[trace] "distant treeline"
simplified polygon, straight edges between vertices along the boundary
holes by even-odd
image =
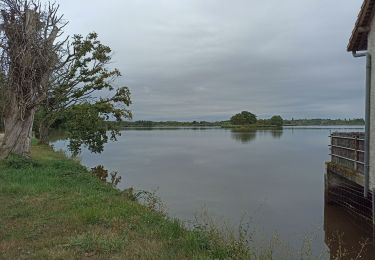
[[[212,122],[204,121],[183,122],[179,121],[131,121],[133,122],[128,121],[124,122],[119,122],[120,126],[123,127],[149,127],[147,128],[156,127],[211,127],[220,126],[226,123],[229,123],[229,121]]]
[[[132,127],[136,128],[169,127],[221,127],[230,126],[232,122],[228,121],[217,121],[213,122],[205,121],[194,121],[190,122],[172,121],[129,121],[117,123],[124,128]],[[284,120],[284,126],[317,126],[340,125],[364,125],[365,123],[363,119],[295,119],[290,120]],[[259,119],[257,124],[266,125],[272,125],[269,119]]]
[[[289,125],[294,126],[320,126],[341,125],[364,125],[365,123],[364,119],[295,119],[297,120],[294,119],[290,120],[284,120],[284,125],[287,126]]]

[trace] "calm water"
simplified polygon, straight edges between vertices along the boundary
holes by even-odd
[[[335,237],[341,235],[345,250],[352,253],[358,250],[360,239],[372,236],[366,233],[367,228],[355,222],[341,209],[324,205],[324,182],[325,162],[329,160],[328,150],[330,128],[288,128],[281,131],[260,131],[248,133],[234,133],[228,130],[219,129],[197,130],[187,129],[179,130],[125,131],[118,141],[107,145],[103,154],[95,155],[84,150],[81,156],[83,164],[92,167],[102,164],[110,170],[118,171],[123,178],[120,188],[134,187],[139,190],[155,190],[166,205],[169,215],[188,221],[194,220],[196,215],[206,211],[220,222],[226,222],[234,226],[240,223],[249,223],[252,236],[256,244],[264,246],[275,234],[293,251],[299,251],[305,239],[311,239],[312,250],[317,257],[328,249],[337,252]],[[368,247],[368,252],[365,259],[375,259],[374,247]],[[66,147],[64,140],[53,143],[57,149]],[[320,258],[329,257],[324,255]]]

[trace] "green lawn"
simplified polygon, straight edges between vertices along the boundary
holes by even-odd
[[[0,259],[163,259],[251,259],[248,248],[243,242],[239,242],[232,239],[225,239],[213,228],[205,229],[199,228],[193,231],[188,231],[176,220],[169,219],[162,214],[129,199],[126,195],[93,177],[89,172],[76,161],[67,159],[63,154],[53,152],[49,147],[33,145],[32,160],[24,160],[16,157],[12,157],[0,163]]]

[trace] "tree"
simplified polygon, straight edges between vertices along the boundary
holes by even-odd
[[[94,104],[88,103],[84,103],[70,107],[64,113],[68,119],[64,123],[68,135],[69,143],[69,148],[73,155],[77,155],[81,149],[81,145],[86,145],[91,152],[100,153],[104,150],[104,144],[108,142],[108,140],[117,141],[116,137],[120,134],[119,128],[108,122],[109,116],[114,113],[112,104],[106,102],[100,103],[98,102]]]
[[[270,120],[271,125],[280,127],[283,126],[284,121],[283,120],[281,116],[273,116]]]
[[[47,95],[49,77],[58,60],[58,53],[64,42],[56,42],[61,33],[65,24],[61,23],[63,17],[58,15],[58,6],[50,3],[46,5],[42,5],[39,0],[0,0],[1,10],[0,18],[2,23],[0,35],[1,55],[0,66],[1,74],[4,78],[4,84],[1,85],[1,93],[4,99],[2,110],[3,110],[5,134],[2,142],[0,146],[0,159],[7,157],[11,152],[22,156],[28,156],[30,152],[32,130],[35,113],[37,108]]]
[[[233,116],[230,120],[232,125],[248,125],[257,123],[257,119],[256,115],[253,114],[249,112],[245,111],[242,112]]]
[[[1,134],[4,130],[4,116],[5,100],[5,96],[3,92],[4,91],[4,87],[5,81],[4,83],[4,78],[0,72],[0,132]]]
[[[108,140],[107,132],[110,132],[111,138],[114,141],[119,134],[116,124],[109,124],[105,122],[115,118],[117,122],[127,118],[131,118],[131,112],[125,108],[131,105],[130,90],[126,87],[120,87],[116,89],[113,85],[114,80],[122,74],[116,69],[109,69],[108,66],[111,60],[111,49],[100,42],[96,33],[91,33],[84,38],[80,35],[75,35],[71,44],[66,47],[66,53],[60,60],[56,70],[52,74],[50,78],[47,98],[38,111],[37,116],[38,133],[40,141],[44,143],[48,143],[48,135],[50,127],[58,121],[63,122],[69,138],[71,150],[75,153],[79,152],[81,145],[86,145],[93,152],[101,152],[104,145]],[[108,97],[95,98],[95,96],[103,96],[104,92]]]

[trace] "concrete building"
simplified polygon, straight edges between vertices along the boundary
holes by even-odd
[[[363,87],[366,89],[366,97],[363,103],[366,109],[366,128],[365,132],[342,133],[338,132],[331,134],[331,162],[327,163],[326,184],[326,202],[339,205],[356,214],[370,221],[375,225],[375,21],[374,17],[375,13],[375,0],[364,0],[351,36],[347,50],[352,53],[354,58],[361,58],[366,60],[366,79]]]
[[[366,105],[366,120],[367,125],[366,129],[368,133],[367,139],[368,151],[366,150],[368,158],[368,163],[365,158],[365,164],[368,164],[368,186],[370,191],[375,191],[375,21],[374,17],[375,11],[375,0],[364,0],[348,46],[348,51],[352,52],[354,56],[358,57],[362,56],[367,57],[367,78],[368,86],[366,86],[367,90]]]

